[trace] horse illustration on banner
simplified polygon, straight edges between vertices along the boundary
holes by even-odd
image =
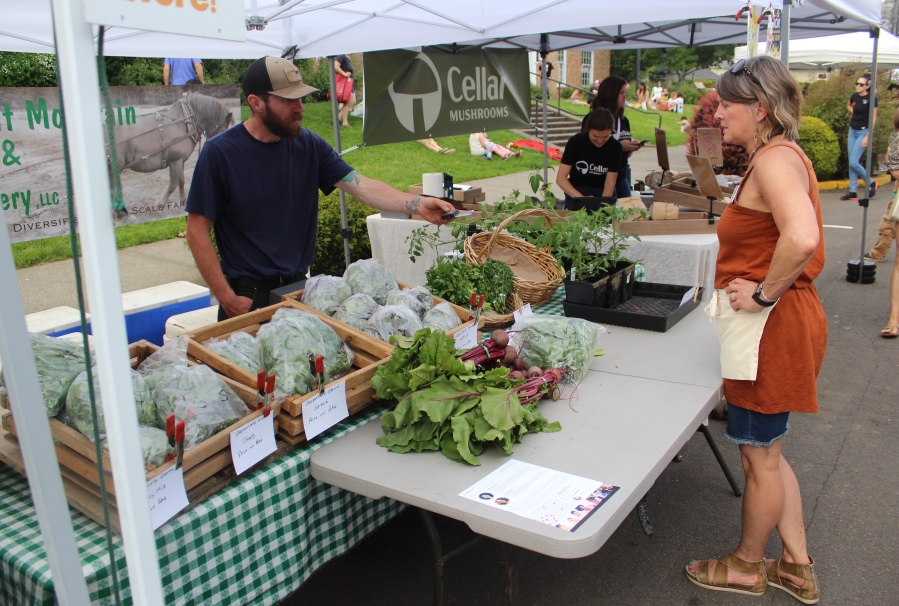
[[[234,115],[215,98],[197,93],[184,93],[182,98],[167,108],[139,116],[133,124],[116,127],[116,153],[120,171],[130,170],[142,173],[149,173],[168,168],[170,177],[169,182],[160,200],[160,204],[164,205],[177,186],[182,204],[186,201],[184,165],[204,136],[208,139],[231,127],[234,122]]]

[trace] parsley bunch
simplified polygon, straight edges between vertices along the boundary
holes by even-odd
[[[426,286],[431,293],[463,307],[468,307],[472,291],[485,295],[485,311],[491,309],[505,313],[505,302],[514,289],[514,275],[509,265],[501,261],[489,259],[481,266],[469,264],[462,258],[438,257],[436,264],[426,271]]]

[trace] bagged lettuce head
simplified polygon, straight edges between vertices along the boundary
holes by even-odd
[[[395,290],[388,293],[386,300],[386,305],[403,305],[414,311],[420,320],[433,306],[433,299],[431,293],[425,288],[420,285],[412,289]]]
[[[463,323],[449,302],[444,301],[436,305],[424,315],[423,326],[433,330],[438,329],[448,332]]]
[[[302,303],[331,316],[343,302],[354,293],[344,278],[321,274],[307,279],[302,299]]]
[[[65,413],[70,421],[74,423],[79,431],[93,441],[94,436],[88,384],[86,371],[82,371],[75,379],[69,389],[66,399]],[[131,374],[138,424],[142,426],[155,427],[157,422],[157,409],[146,382],[140,373],[131,369]],[[92,367],[92,380],[96,403],[100,438],[105,438],[106,432],[97,367]]]
[[[85,368],[85,357],[83,348],[60,339],[38,334],[31,334],[30,338],[32,350],[37,368],[39,383],[47,415],[51,417],[57,415],[61,409],[65,407],[67,393],[73,381]]]
[[[225,341],[214,338],[204,343],[210,350],[250,373],[254,375],[263,367],[258,357],[256,338],[246,332],[235,332]]]
[[[399,335],[412,338],[422,326],[417,314],[407,307],[398,305],[387,305],[379,308],[368,320],[366,326],[366,332],[384,341],[390,342],[390,336]]]
[[[366,326],[366,322],[379,307],[378,303],[367,294],[353,295],[344,301],[337,309],[334,314],[334,318],[359,330],[364,331]]]
[[[343,277],[352,290],[353,294],[367,293],[380,305],[384,305],[389,291],[397,290],[398,286],[393,276],[384,266],[380,265],[377,259],[363,259],[348,265]]]

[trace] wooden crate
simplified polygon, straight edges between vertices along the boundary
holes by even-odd
[[[196,504],[236,479],[232,463],[230,445],[230,432],[261,416],[263,411],[256,411],[256,390],[224,376],[220,376],[248,406],[247,415],[241,420],[185,452],[183,458],[184,480],[191,506]],[[99,474],[94,443],[78,431],[51,417],[49,422],[69,504],[103,525]],[[111,471],[112,467],[108,452],[103,451],[102,456],[105,483],[110,505],[111,521],[114,530],[119,531],[117,514],[113,516],[115,509],[115,483]],[[140,341],[129,346],[131,368],[135,368],[159,347],[146,341]],[[7,441],[17,445],[18,434],[12,412],[8,410],[0,415],[0,422]],[[175,462],[168,462],[158,467],[147,466],[147,482],[172,466]],[[288,452],[288,445],[283,445],[257,468]],[[273,412],[277,419],[278,407],[276,403]],[[8,407],[8,401],[4,397],[3,407]],[[194,359],[190,364],[198,363]]]
[[[657,201],[675,204],[700,211],[705,212],[709,211],[710,207],[710,203],[709,199],[701,195],[697,189],[678,184],[671,184],[663,187],[658,187],[653,190],[653,200]],[[729,204],[721,200],[715,200],[711,202],[712,207],[712,211],[716,216],[720,216]]]
[[[676,220],[654,220],[644,219],[628,221],[614,225],[617,232],[634,233],[640,236],[657,235],[704,234],[717,234],[717,222],[713,224],[708,224],[708,212],[681,211]]]
[[[336,381],[329,383],[326,387],[342,382],[346,382],[346,394],[349,411],[352,415],[373,403],[374,390],[371,386],[371,379],[378,366],[389,358],[393,350],[392,346],[293,300],[288,300],[281,303],[251,312],[189,333],[189,354],[226,376],[231,378],[255,391],[257,377],[216,354],[203,344],[211,338],[226,339],[235,332],[245,332],[254,336],[264,323],[268,323],[277,310],[286,307],[313,313],[336,331],[354,353],[353,371]],[[288,396],[281,405],[280,413],[276,417],[278,424],[278,435],[282,440],[295,445],[305,441],[302,414],[302,403],[316,395],[314,391],[309,394]]]

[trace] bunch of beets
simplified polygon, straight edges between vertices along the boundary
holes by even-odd
[[[520,352],[511,345],[509,335],[505,330],[497,329],[492,332],[491,336],[478,345],[468,350],[459,358],[463,361],[472,361],[480,373],[488,369],[504,366],[510,368],[509,379],[524,382],[513,389],[513,393],[517,393],[520,401],[523,404],[538,400],[545,394],[552,395],[563,375],[563,371],[556,368],[542,369],[537,366],[532,366],[526,369],[524,360],[519,356]]]

